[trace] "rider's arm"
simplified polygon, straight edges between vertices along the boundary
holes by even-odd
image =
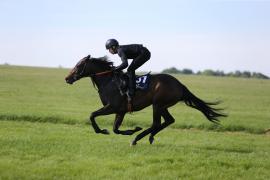
[[[127,66],[128,68],[128,61],[125,54],[123,52],[119,52],[118,54],[121,58],[122,62],[122,64],[121,64],[114,69],[116,70],[120,70],[118,71],[125,69]]]

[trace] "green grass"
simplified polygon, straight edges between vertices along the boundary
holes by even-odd
[[[195,131],[181,131],[174,129],[167,129],[158,136],[156,144],[149,145],[146,139],[142,140],[138,146],[134,147],[129,147],[128,143],[130,140],[130,136],[110,135],[108,136],[91,133],[88,126],[78,125],[56,125],[48,123],[37,123],[1,121],[1,130],[0,143],[1,147],[0,154],[0,174],[3,179],[83,179],[176,179],[184,178],[189,179],[233,179],[237,178],[246,179],[267,179],[270,174],[269,170],[270,166],[269,156],[270,150],[270,145],[269,136],[245,134],[226,133]]]
[[[232,78],[222,78],[202,76],[175,76],[197,96],[207,101],[224,100],[220,107],[224,107],[229,117],[222,119],[221,126],[216,126],[212,124],[198,111],[180,103],[169,109],[177,121],[174,124],[157,135],[154,145],[149,145],[147,137],[138,143],[137,147],[129,148],[129,142],[135,137],[116,135],[112,134],[108,136],[96,134],[88,123],[89,114],[102,106],[97,92],[93,87],[89,79],[84,79],[71,86],[65,83],[64,78],[68,73],[68,69],[34,68],[30,67],[0,66],[0,179],[268,179],[270,175],[270,142],[269,134],[265,134],[266,130],[270,128],[270,80]],[[152,110],[150,107],[125,117],[122,129],[137,126],[145,128],[151,126]],[[114,116],[110,115],[97,118],[97,123],[102,127],[108,128],[111,132]]]

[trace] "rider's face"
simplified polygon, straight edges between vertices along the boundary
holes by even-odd
[[[116,50],[112,49],[114,48],[109,48],[109,52],[113,54],[116,54]]]

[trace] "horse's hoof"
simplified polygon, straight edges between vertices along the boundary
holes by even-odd
[[[102,129],[100,133],[108,135],[109,134],[110,134],[108,130],[107,129],[103,129],[103,131]]]
[[[154,137],[152,136],[150,136],[149,139],[150,144],[152,144],[154,141]]]
[[[142,130],[142,128],[140,127],[135,127],[135,132]]]
[[[138,143],[134,140],[133,140],[130,145],[131,147],[136,145]]]

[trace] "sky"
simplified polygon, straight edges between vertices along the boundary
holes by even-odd
[[[135,43],[142,44],[150,50],[152,55],[150,60],[140,67],[138,71],[146,71],[159,72],[166,68],[175,67],[179,69],[187,68],[195,71],[208,69],[221,70],[228,72],[238,70],[243,71],[260,72],[270,76],[270,0],[150,0],[138,0],[134,1],[120,0],[108,1],[101,0],[0,0],[0,64],[54,67],[73,67],[80,59],[89,54],[94,57],[100,57],[106,55],[118,66],[121,62],[117,55],[110,54],[105,48],[106,39],[113,38],[118,40],[121,45]]]

